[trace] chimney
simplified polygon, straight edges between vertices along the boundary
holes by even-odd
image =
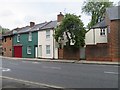
[[[57,22],[61,22],[64,17],[64,16],[61,11],[60,14],[57,15]]]
[[[30,22],[30,27],[32,27],[36,24],[34,22]]]

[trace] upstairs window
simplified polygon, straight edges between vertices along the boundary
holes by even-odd
[[[11,36],[10,39],[11,41]]]
[[[20,34],[18,34],[17,37],[17,42],[20,42]]]
[[[50,30],[46,30],[46,39],[49,39],[50,37]]]
[[[33,33],[29,32],[28,41],[32,41],[32,34]]]
[[[105,30],[105,28],[102,28],[100,31],[100,35],[102,36],[106,35]]]
[[[5,43],[6,41],[6,36],[5,38]]]

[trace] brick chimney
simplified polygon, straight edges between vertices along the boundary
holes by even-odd
[[[30,22],[30,27],[33,27],[35,24],[35,22]]]
[[[57,22],[61,22],[64,17],[64,16],[61,11],[60,14],[57,15]]]

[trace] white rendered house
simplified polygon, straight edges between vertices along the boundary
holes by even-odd
[[[57,48],[55,40],[53,35],[54,33],[54,29],[57,25],[57,21],[49,21],[51,22],[47,22],[49,23],[38,31],[38,58],[48,58],[55,59],[53,58],[58,59],[58,48]]]
[[[105,25],[105,20],[103,20],[103,21],[94,26],[93,27],[93,28],[88,31],[85,36],[85,44],[88,45],[96,45],[98,43],[107,43],[108,41],[107,37],[108,31],[106,23]]]

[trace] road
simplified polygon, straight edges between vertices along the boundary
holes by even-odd
[[[30,61],[14,60],[2,59],[2,75],[6,77],[14,78],[19,80],[23,80],[33,82],[39,83],[50,86],[53,86],[65,88],[118,88],[118,66],[110,65],[102,65],[84,64],[68,63],[50,62],[38,62]]]

